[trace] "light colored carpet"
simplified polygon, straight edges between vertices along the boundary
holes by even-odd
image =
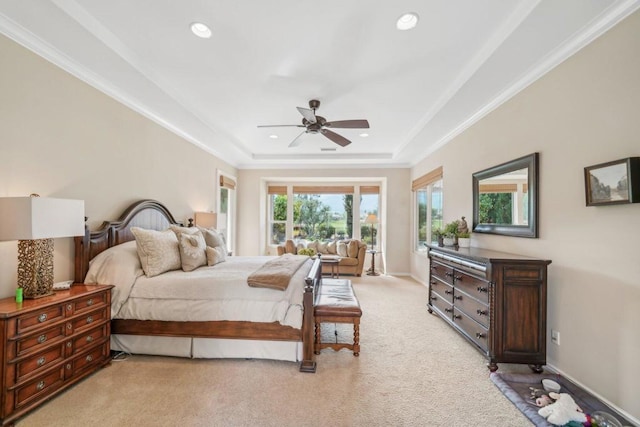
[[[131,356],[126,360],[113,363],[18,421],[18,427],[43,426],[385,426],[527,426],[532,425],[492,384],[482,355],[440,319],[426,311],[427,289],[409,278],[366,277],[352,279],[364,312],[361,322],[361,355],[355,358],[347,349],[336,352],[326,348],[317,358],[317,374],[300,374],[296,363],[256,360],[198,360],[145,356]],[[353,329],[345,325],[336,325],[340,339],[351,339]],[[500,364],[500,371],[527,372],[527,367]],[[336,329],[323,328],[323,335],[330,338]]]

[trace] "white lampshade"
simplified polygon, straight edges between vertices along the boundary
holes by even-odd
[[[0,240],[4,241],[13,240],[21,240],[44,239],[77,236],[85,235],[84,200],[61,199],[42,197],[5,197],[0,199]]]
[[[217,228],[217,214],[210,212],[196,212],[194,215],[195,225],[205,228]]]
[[[365,220],[365,223],[368,224],[377,224],[378,222],[377,216],[376,215],[372,213],[373,214],[368,214],[368,215]]]

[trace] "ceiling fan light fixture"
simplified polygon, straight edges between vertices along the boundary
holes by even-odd
[[[397,19],[396,26],[398,30],[408,30],[412,29],[417,25],[419,18],[418,14],[414,12],[409,12],[404,14]]]
[[[274,134],[272,134],[268,136],[270,137],[268,138],[274,139],[278,139],[278,135]]]
[[[365,138],[369,136],[369,134],[367,133],[360,133],[359,135],[360,137]]]
[[[193,22],[190,26],[191,30],[195,36],[202,38],[207,39],[211,37],[212,33],[211,29],[205,24],[200,22]]]

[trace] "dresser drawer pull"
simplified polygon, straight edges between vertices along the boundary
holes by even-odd
[[[449,295],[453,294],[453,291],[451,290],[445,290],[445,294]]]
[[[433,280],[429,283],[433,286],[437,285],[437,282],[434,280]]]
[[[486,316],[487,315],[487,311],[485,310],[477,309],[477,314],[482,316]]]
[[[44,343],[47,339],[47,337],[44,333],[43,335],[41,335],[37,338],[37,342],[40,344]]]
[[[89,299],[87,302],[88,307],[89,306],[93,305],[93,299]]]
[[[86,360],[87,362],[91,362],[93,359],[92,355],[88,355],[87,357],[86,355]]]
[[[478,293],[479,292],[487,292],[487,287],[479,286],[477,288]]]
[[[88,316],[86,320],[86,323],[89,324],[93,322],[93,318],[92,316]]]
[[[445,308],[444,311],[448,313],[450,313],[454,311],[450,308]]]
[[[455,298],[453,299],[457,300],[461,300],[463,299],[461,295],[457,295],[453,297]]]
[[[46,321],[48,316],[47,315],[46,313],[43,313],[38,316],[38,322],[42,323],[42,322]]]
[[[460,319],[463,317],[460,315],[456,314],[452,317],[455,319]]]
[[[72,346],[72,342],[70,341],[66,343],[67,348],[71,348]]]
[[[463,280],[463,276],[459,275],[457,276],[455,276],[456,281],[461,281]]]
[[[90,343],[91,342],[93,341],[93,337],[91,336],[87,336],[86,338],[86,342]]]
[[[476,338],[481,339],[486,337],[487,336],[483,333],[477,333],[475,334]]]
[[[71,370],[72,369],[72,365],[71,364],[67,364],[66,367],[67,370]]]
[[[438,299],[436,296],[432,296],[431,295],[430,300],[435,301]]]
[[[72,306],[71,304],[67,304],[66,309],[68,310],[66,311],[70,311],[72,310]]]
[[[40,357],[37,361],[37,366],[39,367],[45,364],[46,360],[46,358],[44,357]]]
[[[453,273],[449,272],[445,272],[445,276],[449,277],[453,277]]]
[[[433,270],[437,270],[437,267],[435,266],[431,266],[430,269]]]
[[[70,330],[71,330],[73,326],[72,323],[68,322],[70,323],[67,323],[66,328]]]
[[[39,391],[45,388],[45,383],[44,381],[41,381],[36,385],[36,389]]]

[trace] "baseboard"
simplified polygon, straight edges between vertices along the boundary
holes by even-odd
[[[426,282],[424,282],[420,279],[412,274],[409,274],[409,275],[412,279],[426,287],[428,287],[428,283]]]
[[[555,366],[551,364],[546,364],[545,369],[558,374],[568,379],[588,392],[609,406],[636,426],[640,426],[640,420],[634,417],[627,412],[600,395],[596,392],[579,381],[578,380],[559,369]]]

